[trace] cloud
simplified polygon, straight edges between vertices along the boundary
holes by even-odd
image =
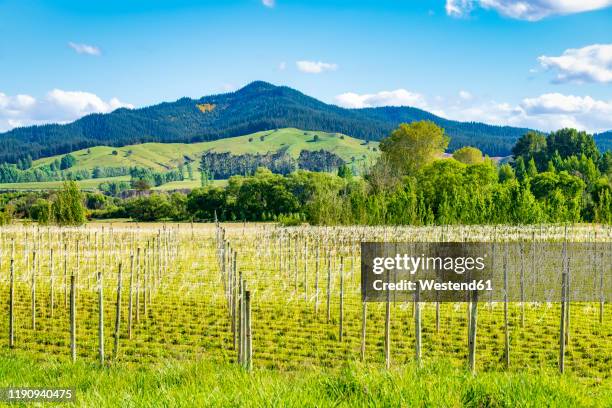
[[[468,101],[473,99],[473,95],[469,92],[464,90],[461,90],[459,93],[459,97],[463,100],[464,100]]]
[[[455,17],[462,17],[468,15],[476,7],[493,10],[506,17],[523,20],[532,21],[537,21],[550,16],[572,14],[600,9],[608,7],[612,5],[612,0],[446,0],[446,11],[448,15]]]
[[[364,108],[386,106],[411,106],[425,108],[427,107],[424,97],[420,94],[411,92],[405,89],[398,89],[393,91],[383,91],[373,94],[359,94],[351,92],[344,93],[335,97],[336,101],[339,106],[350,108]]]
[[[114,97],[106,101],[92,93],[80,91],[66,91],[58,89],[54,89],[40,99],[27,95],[20,95],[10,96],[0,92],[0,131],[10,130],[15,127],[51,123],[67,123],[91,113],[107,113],[121,107],[134,108],[131,104],[125,103]]]
[[[538,60],[543,68],[548,69],[553,69],[558,71],[555,82],[589,82],[612,83],[612,44],[594,44],[582,48],[565,50],[561,56],[554,57],[544,56],[540,56]]]
[[[92,45],[75,43],[73,42],[69,42],[68,44],[73,50],[79,54],[85,54],[94,56],[98,56],[101,55],[101,50],[97,47]]]
[[[279,63],[278,68],[279,70],[284,71],[286,68],[286,61],[285,63],[284,61]]]
[[[318,61],[319,62],[302,60],[303,61],[297,61],[296,64],[297,68],[302,72],[316,74],[321,73],[325,71],[334,71],[338,68],[337,64]]]
[[[409,106],[421,108],[444,118],[461,121],[476,121],[495,125],[525,127],[549,131],[565,127],[571,127],[592,132],[599,132],[612,129],[612,101],[597,100],[589,96],[566,95],[558,93],[547,93],[537,96],[524,98],[517,103],[480,99],[471,94],[469,99],[460,97],[447,99],[439,97],[429,97],[403,89],[392,91],[383,91],[371,94],[360,94],[348,92],[336,96],[335,100],[338,105],[349,108],[363,108],[385,106]]]
[[[262,4],[267,7],[272,8],[275,6],[276,1],[274,0],[262,0]]]

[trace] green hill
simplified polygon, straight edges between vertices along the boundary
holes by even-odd
[[[98,146],[71,152],[78,161],[70,170],[93,170],[96,166],[103,167],[144,167],[159,171],[175,168],[186,160],[197,161],[202,153],[207,151],[222,152],[229,152],[236,155],[249,153],[253,154],[275,152],[284,147],[288,147],[288,153],[297,158],[301,150],[325,150],[336,154],[348,163],[352,163],[354,157],[356,163],[373,161],[377,156],[378,142],[369,142],[366,146],[364,141],[340,134],[315,131],[306,131],[290,128],[259,132],[247,135],[207,142],[193,143],[146,143],[121,147]],[[34,168],[49,164],[64,155],[58,155],[36,160],[32,163]]]
[[[173,169],[186,161],[198,162],[202,153],[209,151],[221,153],[228,152],[237,155],[249,153],[253,154],[275,152],[285,148],[290,155],[297,158],[302,150],[314,151],[325,150],[334,153],[350,164],[358,168],[373,162],[378,156],[378,142],[367,142],[337,133],[331,133],[316,131],[307,131],[291,128],[285,128],[207,142],[191,143],[145,143],[120,147],[98,146],[71,152],[77,161],[70,171],[85,170],[91,171],[96,167],[143,167],[158,171]],[[9,183],[0,184],[0,189],[27,190],[58,189],[62,183],[55,181],[53,182]],[[170,183],[157,187],[161,189],[193,188],[200,185],[199,174],[196,173],[194,179]],[[82,180],[78,183],[85,189],[94,189],[102,181],[128,181],[129,175],[111,178]],[[59,159],[64,155],[58,155],[39,159],[33,162],[33,168],[39,168]]]

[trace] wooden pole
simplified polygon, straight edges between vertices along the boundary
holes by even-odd
[[[328,257],[327,278],[327,300],[326,304],[327,310],[327,323],[330,323],[331,319],[331,311],[330,307],[331,299],[331,252],[328,252]]]
[[[103,276],[101,272],[97,272],[98,288],[98,297],[99,309],[98,330],[99,352],[99,356],[100,364],[104,364],[104,312],[103,289]]]
[[[340,295],[339,318],[339,341],[342,342],[343,338],[343,331],[344,309],[344,276],[343,271],[344,263],[344,259],[345,258],[341,257],[339,274],[340,280]]]
[[[15,259],[11,258],[10,263],[10,283],[9,306],[9,347],[14,349],[14,294],[15,290],[14,267],[14,260]]]
[[[385,365],[388,370],[390,367],[390,321],[391,305],[390,292],[387,288],[386,310],[385,317],[385,339],[384,343],[385,361]],[[387,282],[389,282],[389,273],[387,270]]]
[[[470,327],[469,336],[469,356],[468,360],[470,372],[475,373],[476,349],[477,322],[478,302],[478,291],[474,290],[472,295]]]
[[[54,264],[54,259],[53,255],[54,253],[52,247],[50,250],[50,261],[49,259],[50,267],[50,316],[52,320],[54,316],[55,293],[55,287]]]
[[[245,291],[245,318],[246,340],[246,359],[245,363],[247,370],[251,371],[253,366],[252,359],[252,333],[251,310],[251,291]]]
[[[566,315],[566,302],[567,276],[564,264],[562,275],[561,302],[560,332],[559,345],[559,369],[560,373],[563,373],[565,368],[565,337],[566,321],[565,323]]]
[[[510,345],[509,328],[508,305],[508,245],[506,242],[505,254],[504,259],[503,269],[504,279],[504,327],[505,337],[504,359],[505,367],[509,369],[510,361]]]
[[[121,311],[121,302],[122,280],[122,263],[119,263],[118,270],[118,276],[116,302],[115,326],[113,356],[116,360],[118,356],[119,339],[120,333]]]
[[[77,353],[76,348],[76,314],[75,281],[75,276],[73,273],[70,278],[70,331],[71,353],[72,362],[76,362]]]
[[[133,290],[134,268],[134,257],[133,253],[130,257],[130,280],[129,284],[128,313],[128,338],[131,339],[132,337],[133,302]]]
[[[362,320],[361,341],[361,362],[365,361],[366,345],[366,335],[367,313],[367,303],[366,301],[362,301]]]
[[[415,320],[415,359],[417,363],[417,366],[421,367],[421,350],[422,346],[421,331],[421,312],[420,293],[420,289],[418,285],[415,292],[415,304],[414,302],[415,310],[414,316]]]
[[[36,271],[36,258],[37,252],[35,249],[33,253],[32,265],[31,288],[31,321],[32,329],[36,331]]]
[[[137,248],[136,269],[136,288],[135,292],[136,292],[135,316],[135,320],[137,324],[140,322],[140,264],[141,260],[140,253],[140,248]]]

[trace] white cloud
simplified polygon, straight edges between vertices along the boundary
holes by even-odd
[[[431,97],[401,89],[393,91],[386,91],[370,94],[360,94],[348,92],[336,96],[335,100],[338,105],[350,108],[360,108],[386,106],[410,106],[420,108],[445,118],[462,121],[474,121],[503,126],[529,127],[546,131],[556,130],[565,127],[573,127],[591,132],[598,132],[612,129],[612,101],[597,100],[589,96],[578,96],[555,93],[548,93],[533,97],[524,98],[518,103],[511,103],[500,101],[480,99],[471,94],[469,99],[463,98],[453,98]]]
[[[464,90],[461,90],[459,93],[459,97],[463,100],[464,100],[468,101],[473,99],[473,95],[469,92]]]
[[[612,82],[612,44],[596,44],[577,49],[566,49],[561,56],[553,57],[545,56],[541,56],[537,59],[545,69],[556,69],[558,72],[556,79],[557,82],[567,82],[571,81],[582,82],[591,82],[608,83]]]
[[[303,61],[297,61],[296,65],[299,70],[306,73],[311,73],[316,74],[321,73],[325,71],[334,71],[338,68],[337,64],[318,61],[319,62],[302,60]]]
[[[79,54],[85,54],[94,56],[98,56],[101,55],[101,50],[97,47],[92,45],[69,42],[68,44],[73,50]]]
[[[457,17],[461,17],[467,15],[473,9],[474,5],[474,0],[447,0],[445,7],[446,13],[451,16]]]
[[[272,8],[275,6],[276,1],[274,0],[262,0],[262,4],[267,7]]]
[[[67,123],[91,113],[107,113],[121,107],[134,108],[131,104],[125,103],[114,97],[106,101],[92,93],[80,91],[66,91],[55,88],[40,99],[27,95],[20,95],[10,96],[0,92],[0,131],[10,130],[15,127],[51,123]]]
[[[286,61],[285,63],[284,61],[279,63],[278,68],[279,70],[284,71],[286,68]]]
[[[446,11],[449,16],[459,17],[466,16],[477,6],[487,9],[492,9],[504,16],[516,19],[531,21],[537,21],[550,16],[557,15],[563,15],[595,10],[605,8],[612,5],[612,0],[446,0]]]
[[[387,106],[410,106],[424,108],[428,107],[424,97],[420,94],[411,92],[405,89],[399,89],[392,91],[383,91],[373,94],[360,94],[349,92],[338,95],[335,99],[339,106],[350,108],[361,108]]]

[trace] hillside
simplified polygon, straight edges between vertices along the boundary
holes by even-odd
[[[279,151],[286,148],[289,155],[297,159],[302,150],[312,151],[323,150],[336,154],[358,170],[364,165],[372,163],[378,155],[378,142],[365,143],[364,141],[340,134],[287,128],[270,131],[266,131],[208,142],[192,143],[146,143],[121,147],[97,146],[70,152],[76,159],[75,165],[70,168],[71,171],[86,170],[91,171],[95,168],[141,167],[159,171],[172,169],[188,160],[198,162],[203,152],[231,153],[235,155],[248,154],[262,154]],[[33,190],[56,189],[61,187],[62,181],[39,182],[0,183],[0,190]],[[171,182],[158,187],[163,190],[180,189],[191,189],[200,186],[200,177],[195,164],[194,169],[194,179]],[[78,182],[82,189],[93,190],[102,182],[113,181],[128,181],[130,176],[119,176],[82,180]],[[61,158],[63,154],[35,160],[32,165],[34,169],[46,166]]]
[[[297,158],[301,150],[325,150],[336,154],[347,162],[351,162],[354,156],[356,164],[363,161],[371,161],[377,157],[377,153],[372,150],[377,147],[377,142],[372,142],[367,145],[361,140],[339,134],[313,131],[307,131],[291,128],[272,131],[266,131],[208,142],[192,143],[146,143],[115,148],[107,146],[97,146],[72,152],[78,162],[70,170],[92,170],[96,167],[143,167],[160,171],[175,168],[186,160],[191,161],[197,161],[203,152],[209,151],[220,152],[229,152],[236,155],[249,153],[260,154],[277,151],[286,146],[290,155]],[[63,155],[57,155],[34,161],[33,165],[34,169],[49,164]],[[315,134],[318,139],[314,140]]]
[[[594,135],[595,142],[596,142],[599,148],[602,152],[604,151],[611,150],[612,152],[612,130],[609,130],[609,131],[597,134]]]
[[[15,162],[28,156],[35,159],[100,145],[120,147],[148,142],[177,143],[189,143],[209,141],[267,130],[290,127],[341,133],[365,140],[380,140],[400,123],[426,119],[431,120],[444,127],[451,138],[450,151],[465,144],[476,146],[491,156],[507,156],[514,142],[526,129],[494,126],[478,123],[465,123],[447,120],[422,110],[409,107],[392,107],[357,109],[346,109],[324,103],[288,87],[278,86],[263,82],[254,82],[235,92],[209,96],[198,99],[185,98],[139,109],[120,109],[108,114],[94,114],[86,116],[70,124],[35,126],[14,129],[0,135],[0,162]]]

